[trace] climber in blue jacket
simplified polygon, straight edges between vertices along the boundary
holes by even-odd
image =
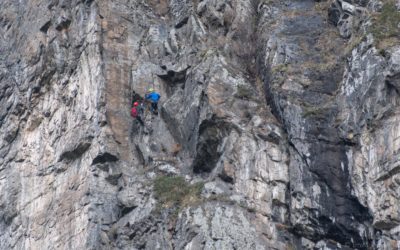
[[[155,92],[153,88],[150,88],[145,96],[145,99],[150,101],[151,103],[151,111],[155,114],[157,115],[158,113],[158,102],[160,98],[160,94],[156,92]]]

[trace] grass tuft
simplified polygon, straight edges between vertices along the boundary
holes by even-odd
[[[244,85],[238,85],[236,90],[235,97],[246,100],[250,100],[254,94],[252,89]]]
[[[163,208],[176,208],[179,210],[185,207],[199,203],[202,200],[200,195],[204,185],[202,182],[191,184],[185,181],[183,177],[179,176],[158,176],[154,181],[154,189],[155,197],[158,202],[158,210],[161,210]]]
[[[315,106],[304,105],[303,108],[303,112],[302,114],[303,118],[312,117],[323,117],[323,115],[327,112],[326,107],[322,106],[314,107]]]
[[[399,27],[400,21],[400,13],[396,7],[395,1],[391,0],[385,2],[380,13],[375,14],[372,20],[372,24],[370,30],[373,35],[375,39],[375,44],[378,49],[382,49],[387,48],[396,44],[400,35],[400,31]]]

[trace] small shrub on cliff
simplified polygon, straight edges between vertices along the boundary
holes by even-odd
[[[302,114],[303,118],[310,117],[320,117],[324,115],[326,111],[326,108],[322,106],[315,107],[306,105],[304,105],[303,108],[303,112]]]
[[[154,181],[154,189],[155,197],[158,202],[158,209],[165,208],[171,208],[175,207],[179,209],[188,206],[193,205],[201,201],[200,193],[203,187],[203,183],[190,184],[185,181],[183,177],[179,176],[159,176]]]
[[[347,44],[347,45],[344,50],[344,55],[350,55],[354,48],[355,49],[366,37],[365,35],[357,34],[353,34],[351,37],[350,41]]]
[[[289,71],[289,65],[285,64],[279,64],[277,65],[273,67],[272,66],[271,73],[275,74],[280,73],[285,73]]]
[[[250,100],[251,99],[253,95],[253,91],[248,87],[243,85],[239,85],[238,84],[237,89],[235,96],[238,98],[246,100]]]
[[[315,10],[320,13],[324,14],[328,12],[330,5],[330,1],[323,1],[319,2],[316,2],[316,3],[314,7]]]
[[[389,0],[383,6],[381,11],[373,17],[373,21],[371,27],[371,31],[376,41],[376,46],[379,48],[388,47],[394,44],[392,43],[399,40],[396,39],[400,38],[400,31],[399,27],[400,21],[400,13],[396,7],[395,1]]]

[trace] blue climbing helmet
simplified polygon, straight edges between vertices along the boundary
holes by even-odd
[[[158,102],[160,98],[160,94],[159,94],[155,92],[150,92],[152,93],[148,94],[147,99],[151,100],[153,102]]]

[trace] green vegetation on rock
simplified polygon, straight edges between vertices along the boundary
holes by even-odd
[[[304,118],[309,117],[320,117],[324,115],[327,111],[326,107],[322,106],[316,106],[318,107],[311,106],[307,104],[303,104],[303,111],[302,115]]]
[[[178,209],[188,206],[198,204],[201,200],[201,191],[204,185],[202,182],[193,184],[190,184],[184,180],[184,178],[180,176],[158,176],[154,181],[154,191],[155,197],[158,202],[158,209],[165,208],[170,208],[174,207]]]
[[[393,45],[400,37],[400,31],[399,27],[400,21],[400,13],[396,7],[395,1],[392,0],[385,2],[382,8],[381,12],[380,12],[374,16],[373,21],[371,27],[371,32],[375,38],[376,46],[380,49],[389,47]]]
[[[241,99],[250,100],[253,95],[254,95],[252,89],[244,85],[239,85],[238,84],[236,93],[235,95],[236,97]]]

